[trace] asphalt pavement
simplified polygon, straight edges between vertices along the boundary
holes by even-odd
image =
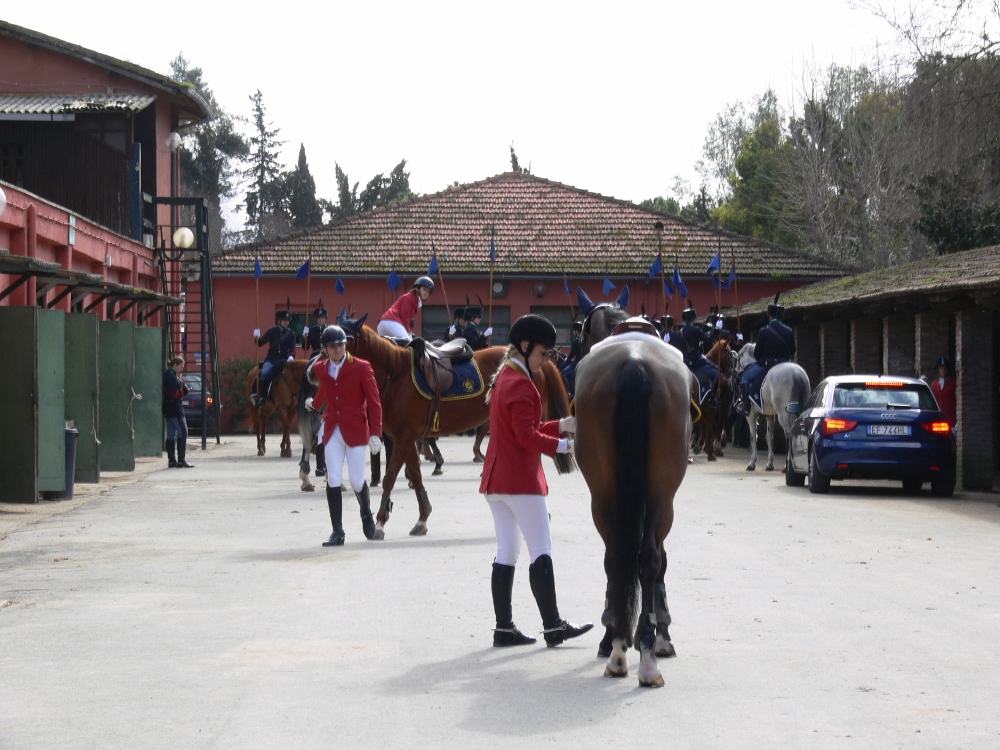
[[[384,748],[598,748],[636,746],[696,748],[1000,748],[1000,591],[1000,511],[995,496],[960,493],[948,501],[906,494],[890,483],[838,484],[825,497],[786,487],[781,472],[744,472],[748,453],[732,450],[716,464],[697,457],[677,495],[666,582],[678,658],[660,662],[665,688],[641,689],[635,677],[639,654],[630,651],[631,675],[623,680],[603,678],[604,660],[595,657],[601,628],[558,648],[493,649],[489,581],[494,545],[491,515],[477,490],[480,466],[471,462],[471,438],[444,438],[445,475],[426,478],[433,511],[426,538],[407,536],[417,516],[414,494],[399,483],[385,542],[364,540],[352,492],[345,492],[346,546],[321,548],[330,531],[324,493],[300,493],[295,459],[256,458],[251,437],[237,436],[206,452],[190,450],[191,470],[167,470],[164,461],[144,465],[144,478],[116,483],[17,523],[7,505],[0,512],[0,668],[0,748]],[[580,473],[559,477],[546,459],[560,613],[572,622],[599,621],[604,599],[603,546],[590,518],[588,493]],[[515,582],[514,617],[521,630],[537,634],[542,625],[529,590],[525,549]]]

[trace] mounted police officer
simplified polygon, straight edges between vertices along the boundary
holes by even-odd
[[[699,383],[701,402],[714,399],[718,378],[718,368],[705,357],[704,353],[709,347],[709,340],[707,334],[695,324],[697,313],[694,307],[689,303],[689,307],[682,311],[683,327],[679,333],[680,343],[683,345],[681,349],[685,362]]]
[[[759,394],[759,389],[767,373],[774,365],[791,361],[796,351],[794,330],[781,321],[785,308],[778,303],[780,292],[775,297],[775,301],[767,306],[768,323],[758,331],[755,344],[754,354],[756,362],[745,370],[740,381],[740,394],[741,398],[740,411],[747,417],[750,412],[750,394]]]
[[[481,300],[479,305],[471,306],[466,309],[465,313],[467,322],[463,336],[466,340],[468,344],[474,351],[483,349],[487,347],[487,338],[491,335],[493,331],[492,327],[488,327],[485,332],[480,332],[478,326],[482,320],[482,307]]]
[[[269,348],[259,375],[260,390],[264,394],[262,399],[257,396],[257,386],[255,381],[250,399],[255,407],[263,404],[269,395],[271,384],[281,375],[285,362],[293,359],[296,346],[296,334],[289,329],[290,315],[288,310],[280,310],[276,316],[277,324],[266,331],[262,337],[259,329],[254,330],[254,337],[259,348],[268,344]]]
[[[313,312],[316,325],[303,327],[303,348],[311,352],[311,358],[313,358],[321,352],[321,345],[320,340],[323,332],[327,326],[328,310],[322,304],[322,298],[318,306]]]
[[[450,341],[462,337],[466,324],[466,307],[456,307],[453,311],[453,323],[446,332],[445,341]]]

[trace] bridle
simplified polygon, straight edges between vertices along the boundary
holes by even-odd
[[[581,349],[586,353],[587,347],[587,341],[591,331],[591,321],[594,314],[598,311],[603,309],[612,310],[620,310],[621,308],[615,303],[610,303],[604,302],[596,305],[589,310],[586,314],[583,322],[581,334]]]

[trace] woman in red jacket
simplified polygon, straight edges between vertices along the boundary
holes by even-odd
[[[318,357],[307,371],[308,380],[319,387],[315,398],[306,401],[306,407],[320,412],[325,405],[320,438],[325,447],[327,471],[327,497],[333,532],[324,546],[341,546],[346,537],[342,524],[342,476],[345,457],[348,465],[349,480],[359,502],[364,535],[368,540],[373,538],[375,527],[370,508],[369,488],[365,478],[365,460],[368,452],[377,453],[381,450],[382,414],[378,388],[371,365],[366,361],[352,356],[346,352],[347,334],[340,326],[329,326],[321,334],[321,343],[325,356]]]
[[[377,332],[381,336],[412,339],[411,324],[417,312],[426,301],[434,290],[434,281],[426,276],[417,279],[412,289],[395,301],[391,307],[382,315],[377,326]]]
[[[575,417],[541,423],[542,406],[539,394],[529,374],[542,366],[556,342],[555,327],[542,316],[528,315],[517,320],[510,330],[510,348],[494,379],[489,397],[491,431],[480,489],[484,494],[493,515],[497,539],[497,554],[493,566],[491,586],[496,618],[494,647],[532,644],[536,640],[521,633],[513,623],[511,599],[515,568],[523,536],[530,552],[529,582],[543,620],[545,640],[550,648],[592,629],[592,624],[577,626],[568,623],[558,615],[551,555],[552,546],[546,497],[548,490],[541,464],[541,454],[553,455],[572,451],[572,441],[559,436],[575,430]]]
[[[941,357],[935,363],[939,378],[931,382],[931,389],[935,396],[942,411],[947,417],[951,427],[955,428],[957,421],[956,382],[950,371],[950,363],[948,359]]]

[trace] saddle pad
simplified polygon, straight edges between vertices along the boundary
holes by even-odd
[[[466,399],[481,396],[485,389],[484,380],[476,362],[473,360],[465,363],[453,365],[454,381],[451,387],[441,395],[441,401]],[[421,370],[417,365],[415,357],[411,357],[411,375],[414,385],[420,394],[430,401],[433,397],[433,389],[426,381]]]

